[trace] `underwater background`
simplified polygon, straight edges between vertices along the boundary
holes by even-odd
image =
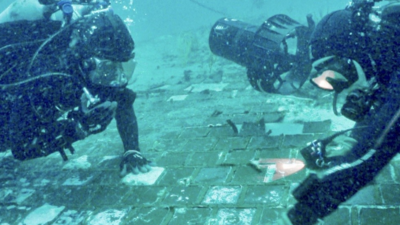
[[[353,126],[353,122],[343,117],[335,116],[332,110],[333,95],[316,89],[307,82],[300,92],[289,96],[256,92],[247,81],[246,68],[211,53],[207,42],[211,28],[218,19],[225,17],[238,19],[257,26],[273,15],[285,14],[306,25],[306,15],[311,13],[316,22],[329,12],[344,8],[349,1],[338,0],[123,0],[112,1],[113,8],[125,21],[135,41],[137,68],[129,85],[138,95],[134,105],[138,120],[141,151],[149,159],[155,162],[156,166],[150,173],[119,178],[119,164],[123,148],[114,120],[105,131],[73,144],[77,152],[64,163],[58,153],[43,158],[22,162],[14,160],[10,152],[0,153],[0,224],[24,224],[28,225],[51,224],[85,224],[182,225],[254,225],[275,224],[282,214],[296,202],[290,193],[311,171],[304,169],[289,176],[274,177],[277,167],[272,163],[254,168],[254,159],[260,163],[275,159],[303,163],[299,151],[310,141]],[[362,225],[369,224],[400,224],[399,208],[400,158],[395,158],[380,175],[374,185],[366,187],[327,218],[324,224]],[[11,0],[0,0],[0,10],[6,9]],[[240,133],[234,131],[228,121],[236,125]]]
[[[219,19],[223,17],[233,18],[245,21],[251,24],[260,24],[272,15],[279,14],[285,14],[300,22],[306,22],[306,14],[312,14],[317,21],[324,15],[335,10],[344,8],[349,1],[343,0],[334,1],[330,0],[304,0],[300,1],[296,0],[291,1],[287,0],[221,0],[217,1],[209,0],[165,0],[161,1],[153,0],[121,0],[116,2],[113,6],[118,14],[125,18],[128,25],[131,29],[133,37],[137,42],[148,41],[161,36],[175,34],[182,32],[193,31],[200,28],[210,27]]]

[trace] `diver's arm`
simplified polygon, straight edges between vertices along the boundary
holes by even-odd
[[[136,117],[134,111],[133,104],[136,97],[136,93],[126,87],[118,92],[115,99],[118,103],[118,107],[116,111],[116,117],[117,127],[124,146],[124,152],[120,166],[120,176],[124,176],[129,173],[137,174],[140,173],[145,173],[151,170],[151,167],[155,165],[150,161],[145,158],[140,151],[139,144],[138,127]]]
[[[345,163],[329,170],[324,177],[319,178],[315,175],[311,175],[294,190],[293,195],[298,201],[288,214],[293,224],[315,224],[319,217],[321,219],[336,210],[341,203],[346,201],[362,188],[371,182],[384,166],[388,164],[393,157],[400,151],[400,141],[397,134],[400,133],[400,121],[397,120],[394,125],[389,127],[387,134],[382,136],[383,138],[381,143],[375,146],[374,150],[370,148],[369,140],[377,140],[382,135],[385,128],[389,126],[389,122],[394,118],[395,111],[400,109],[400,88],[400,80],[397,76],[391,80],[387,94],[387,100],[379,111],[369,123],[367,128],[358,130],[362,139],[352,148],[352,152],[365,153],[359,156],[359,159],[351,163]]]
[[[115,117],[117,124],[118,131],[122,140],[125,151],[131,150],[135,150],[140,151],[139,144],[138,130],[138,126],[136,117],[133,106],[136,97],[136,93],[131,90],[127,88],[125,88],[119,92],[115,100],[116,100],[118,104]]]
[[[371,150],[359,159],[349,164],[344,164],[330,169],[324,177],[320,178],[313,174],[307,177],[293,193],[298,202],[295,205],[287,214],[294,225],[314,224],[320,219],[322,219],[336,210],[340,204],[348,200],[360,190],[371,182],[376,176],[390,161],[397,154],[400,144],[398,141],[390,145],[386,145],[376,150]]]

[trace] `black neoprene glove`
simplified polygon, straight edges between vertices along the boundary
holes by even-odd
[[[120,176],[124,176],[129,173],[137,174],[142,173],[146,173],[151,170],[151,166],[153,166],[153,163],[142,156],[142,155],[139,151],[135,150],[129,150],[124,153],[121,164],[120,165]]]

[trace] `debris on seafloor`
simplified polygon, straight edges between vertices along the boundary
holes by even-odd
[[[297,159],[281,158],[265,158],[263,159],[256,159],[250,160],[249,164],[259,172],[265,174],[263,182],[268,183],[288,176],[298,172],[305,168],[305,163],[302,161]]]

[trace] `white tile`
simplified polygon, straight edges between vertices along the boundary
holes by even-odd
[[[176,96],[172,96],[166,101],[182,101],[186,99],[188,95],[174,95]]]
[[[152,167],[151,171],[150,171],[146,173],[141,173],[136,175],[132,174],[131,173],[125,176],[121,181],[127,185],[133,185],[131,186],[138,185],[152,185],[156,182],[159,177],[163,172],[165,169],[161,167]]]
[[[241,187],[238,186],[232,187],[216,186],[214,187],[213,187],[209,190],[208,191],[203,202],[203,203],[208,204],[236,204],[238,199],[241,192]]]
[[[112,209],[108,209],[108,210],[101,212],[97,214],[90,220],[89,224],[92,225],[101,225],[105,224],[110,225],[118,225],[122,223],[122,220],[123,218],[126,214],[126,210],[120,210]]]
[[[91,167],[91,163],[88,162],[88,156],[86,155],[84,155],[80,157],[72,160],[67,161],[67,162],[63,167],[63,169],[72,169],[70,170],[79,169],[87,169]]]
[[[203,83],[199,84],[193,84],[187,88],[186,87],[185,91],[196,92],[201,92],[205,90],[216,91],[221,91],[229,84],[227,83]]]
[[[50,222],[56,218],[62,211],[66,207],[62,206],[59,206],[61,207],[50,205],[46,203],[42,206],[34,210],[25,218],[24,223],[26,225],[35,225],[46,224]]]

